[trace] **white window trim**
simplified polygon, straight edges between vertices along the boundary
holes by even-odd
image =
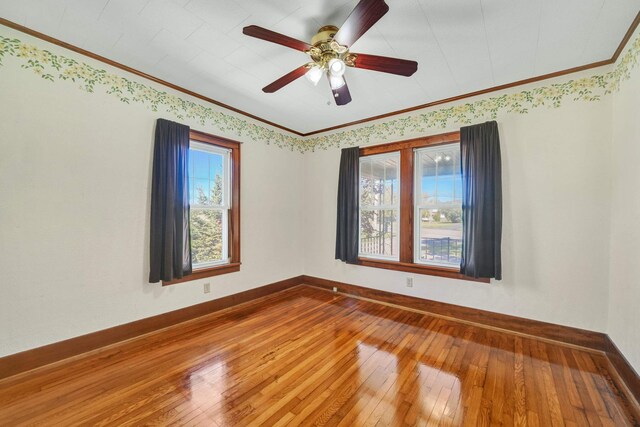
[[[222,215],[222,259],[218,261],[214,261],[199,263],[192,263],[192,269],[195,271],[217,266],[230,264],[229,245],[229,217],[231,209],[231,187],[231,150],[210,144],[192,140],[191,139],[189,149],[200,151],[221,155],[223,158],[223,190],[222,203],[218,205],[200,205],[198,204],[190,205],[190,208],[197,209],[221,211]]]
[[[414,227],[414,255],[414,263],[417,264],[437,267],[454,268],[458,266],[448,263],[433,261],[425,261],[420,259],[421,245],[421,225],[420,209],[436,209],[451,208],[452,204],[445,204],[439,203],[429,204],[419,203],[422,199],[422,183],[419,177],[420,168],[419,163],[419,157],[423,151],[437,151],[450,145],[459,144],[454,142],[449,144],[419,148],[414,149],[414,196],[413,205]],[[455,199],[455,184],[454,186],[454,201]]]
[[[359,205],[358,214],[358,257],[368,259],[394,261],[399,261],[400,231],[401,222],[400,219],[400,197],[401,179],[400,175],[401,169],[401,158],[399,150],[392,152],[366,156],[360,158],[358,168],[358,189],[359,187],[358,196]],[[363,208],[360,203],[360,197],[362,190],[362,179],[361,181],[362,161],[364,159],[386,159],[389,158],[393,158],[397,159],[398,171],[397,169],[398,179],[398,186],[399,190],[396,199],[396,203],[388,205],[378,205]],[[370,254],[360,252],[361,244],[361,214],[363,210],[365,211],[388,210],[392,210],[396,211],[398,222],[397,234],[398,236],[398,256],[389,256]]]

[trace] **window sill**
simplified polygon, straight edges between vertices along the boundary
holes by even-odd
[[[197,270],[193,271],[191,275],[183,277],[183,278],[170,281],[163,281],[161,286],[166,286],[181,283],[200,279],[204,278],[209,277],[231,273],[239,271],[241,263],[237,262]]]
[[[474,278],[465,276],[460,273],[458,269],[452,268],[432,266],[410,263],[363,258],[358,258],[358,265],[370,267],[387,269],[391,270],[408,272],[411,273],[429,275],[454,279],[486,283],[490,283],[490,280],[485,278]]]

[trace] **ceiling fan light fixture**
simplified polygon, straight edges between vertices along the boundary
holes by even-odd
[[[308,80],[315,86],[316,86],[324,74],[322,69],[320,67],[313,65],[315,66],[311,66],[305,75]]]
[[[332,76],[340,77],[345,73],[346,67],[345,62],[340,59],[336,58],[332,58],[328,63],[328,67],[329,71]]]
[[[330,85],[333,90],[337,90],[345,85],[345,80],[341,77],[343,76],[338,76],[330,75],[329,77]]]
[[[349,48],[389,11],[389,7],[384,0],[360,0],[341,27],[331,26],[322,26],[312,38],[310,44],[256,25],[250,25],[243,28],[243,34],[287,47],[307,54],[312,61],[293,70],[263,88],[263,92],[268,93],[276,92],[305,74],[309,81],[316,85],[322,77],[326,73],[334,95],[336,105],[345,105],[352,101],[348,86],[344,79],[346,67],[358,68],[409,77],[417,71],[417,62],[403,59],[349,52]]]

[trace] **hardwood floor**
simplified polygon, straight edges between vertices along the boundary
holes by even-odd
[[[335,294],[307,286],[302,286],[84,355],[0,381],[0,425],[196,425],[219,426],[265,425],[269,426],[326,425],[356,426],[365,425],[573,425],[582,426],[639,425],[636,410],[623,396],[610,377],[606,358],[598,353],[485,328]]]

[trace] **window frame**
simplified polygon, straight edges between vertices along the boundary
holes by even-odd
[[[361,147],[359,151],[360,158],[385,153],[400,152],[400,182],[399,261],[394,261],[358,256],[358,265],[400,271],[417,274],[421,274],[470,281],[489,283],[489,279],[468,277],[461,274],[459,268],[455,268],[415,262],[414,253],[415,240],[414,235],[415,223],[414,219],[415,207],[415,174],[414,170],[415,156],[415,149],[455,143],[460,143],[460,131],[452,132],[373,146]]]
[[[222,198],[219,204],[204,205],[196,204],[190,204],[190,214],[197,210],[220,211],[224,231],[222,235],[222,256],[220,261],[216,261],[204,262],[197,265],[192,262],[192,267],[194,271],[199,271],[211,267],[226,265],[230,263],[229,242],[229,237],[230,233],[229,222],[231,203],[229,195],[232,193],[231,186],[231,150],[217,145],[203,143],[192,139],[190,142],[190,150],[198,151],[220,155],[223,160],[223,179]]]
[[[217,150],[228,150],[228,160],[229,164],[226,173],[228,177],[224,190],[225,203],[228,203],[227,216],[228,225],[227,246],[228,262],[207,265],[193,270],[191,274],[180,279],[176,279],[169,282],[163,282],[163,286],[175,284],[240,271],[241,262],[240,257],[240,171],[241,164],[240,157],[240,143],[226,138],[216,136],[199,131],[190,130],[190,142],[212,146],[212,152]]]
[[[359,200],[358,225],[358,247],[359,251],[358,256],[369,259],[388,261],[399,261],[399,254],[396,260],[396,257],[390,256],[370,254],[364,254],[360,252],[361,244],[361,235],[360,230],[363,207],[361,205],[360,197],[362,189],[361,180],[359,180],[359,189],[358,196]],[[396,203],[389,205],[382,205],[367,207],[363,209],[373,211],[392,210],[398,214],[398,243],[400,240],[400,196],[398,194]],[[395,152],[383,153],[363,157],[375,157],[379,159],[393,158],[397,157],[398,165],[398,180],[399,186],[401,186],[400,167],[400,154],[396,155]],[[358,177],[360,175],[362,164],[359,160],[359,166]]]
[[[418,248],[414,252],[414,263],[420,265],[426,265],[436,267],[446,267],[451,268],[451,265],[444,262],[431,261],[420,261],[421,232],[420,232],[422,224],[420,212],[423,209],[442,209],[444,205],[437,202],[430,206],[429,205],[418,201],[422,195],[421,180],[418,173],[420,166],[416,163],[422,153],[430,150],[437,149],[438,145],[446,147],[456,143],[448,143],[446,144],[439,144],[423,147],[417,147],[413,149],[414,155],[414,196],[413,200],[414,218],[414,248]],[[456,188],[454,179],[453,192],[453,199],[455,202],[456,196]],[[460,209],[463,207],[460,199]]]

